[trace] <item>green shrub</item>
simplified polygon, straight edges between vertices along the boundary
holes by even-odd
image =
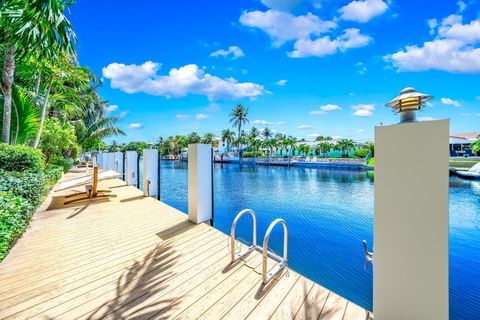
[[[39,150],[27,146],[19,145],[9,145],[1,143],[0,146],[0,169],[7,171],[21,171],[42,172],[45,167],[45,163],[43,159],[42,154]]]
[[[5,192],[10,191],[16,196],[20,196],[29,201],[33,205],[38,205],[40,201],[45,193],[46,189],[46,179],[44,173],[35,173],[27,171],[21,172],[17,172],[13,171],[9,172],[5,171],[0,171],[0,192]]]
[[[64,168],[61,166],[51,164],[48,167],[45,171],[45,177],[47,181],[47,185],[50,186],[54,185],[61,177],[63,172],[64,172]]]
[[[250,151],[246,151],[244,152],[243,153],[243,158],[253,158],[254,156],[254,152]],[[259,151],[257,151],[257,157],[259,157],[263,156],[263,152]]]
[[[19,196],[14,195],[12,192],[0,192],[0,262],[6,256],[9,250],[26,229],[29,221],[33,212],[34,208],[27,200]]]
[[[357,149],[359,150],[355,150],[354,153],[355,157],[359,158],[363,158],[367,157],[370,152],[370,149]]]
[[[71,158],[64,158],[64,157],[60,155],[55,155],[57,156],[52,156],[51,159],[50,164],[62,167],[64,172],[68,172],[74,165],[74,160]]]

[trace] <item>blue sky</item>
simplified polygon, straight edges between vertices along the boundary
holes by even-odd
[[[230,1],[220,0],[198,1],[193,0],[124,2],[123,1],[80,1],[71,8],[70,18],[79,38],[79,60],[105,81],[99,93],[111,104],[111,114],[123,117],[120,126],[129,136],[114,138],[118,141],[155,140],[159,137],[177,134],[218,132],[230,127],[228,114],[234,105],[241,103],[249,107],[250,127],[265,128],[311,140],[318,134],[365,140],[373,138],[374,125],[394,123],[399,120],[384,104],[405,87],[412,86],[418,90],[435,96],[432,104],[419,114],[422,120],[451,118],[451,132],[480,131],[480,0],[451,1],[371,0],[344,1],[322,0],[262,0]]]

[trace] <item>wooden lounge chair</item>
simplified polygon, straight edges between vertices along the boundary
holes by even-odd
[[[116,194],[109,194],[112,190],[99,190],[97,189],[99,178],[98,172],[98,168],[96,165],[93,169],[92,182],[91,186],[90,184],[85,185],[86,190],[85,193],[77,193],[66,195],[64,199],[75,198],[70,200],[64,201],[64,205],[71,204],[77,202],[88,201],[96,199],[105,199],[109,197],[116,197]]]

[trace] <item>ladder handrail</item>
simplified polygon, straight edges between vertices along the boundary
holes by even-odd
[[[286,221],[280,218],[278,218],[271,223],[266,232],[264,237],[263,244],[263,249],[262,272],[262,281],[264,285],[277,273],[287,266],[288,262],[288,227]],[[280,260],[278,265],[267,275],[268,248],[268,244],[271,232],[278,223],[280,223],[283,225],[284,233],[284,242],[283,259]]]
[[[235,262],[235,261],[248,253],[253,250],[257,247],[256,240],[256,220],[256,215],[254,211],[250,209],[244,209],[238,213],[233,222],[231,228],[230,250],[231,252],[231,263]],[[240,254],[236,255],[235,250],[235,232],[237,224],[241,217],[247,213],[251,215],[252,216],[253,224],[253,244],[247,250]]]

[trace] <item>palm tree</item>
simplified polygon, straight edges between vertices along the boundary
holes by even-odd
[[[227,151],[231,150],[230,149],[230,147],[235,138],[235,133],[232,131],[228,129],[226,129],[222,131],[222,141],[223,143],[227,143]]]
[[[78,144],[86,151],[91,149],[97,145],[100,140],[107,137],[118,135],[125,135],[125,132],[115,126],[120,119],[118,117],[106,116],[105,113],[104,105],[93,105],[90,109],[86,111],[85,116],[81,119],[75,122],[75,126]]]
[[[282,143],[284,147],[289,148],[291,149],[287,151],[288,155],[288,165],[290,168],[290,164],[291,156],[292,155],[294,151],[296,146],[297,140],[296,138],[292,136],[289,136],[285,138]]]
[[[326,157],[329,152],[333,149],[333,144],[332,144],[328,142],[320,142],[316,147],[317,152],[323,156],[324,157]]]
[[[480,135],[478,136],[477,137],[478,140],[477,140],[470,145],[471,150],[475,153],[475,154],[480,153]]]
[[[17,49],[22,56],[34,56],[39,58],[46,57],[52,58],[56,57],[63,52],[73,55],[75,51],[74,44],[77,40],[70,23],[64,13],[65,9],[73,3],[60,0],[33,0],[29,1],[11,0],[7,0],[2,3],[2,10],[12,12],[21,12],[20,16],[3,14],[0,20],[0,43],[5,44],[5,50],[2,79],[2,92],[4,96],[3,120],[2,133],[2,142],[10,143],[11,110],[12,98],[12,88],[14,81],[14,76],[16,65],[16,59]]]
[[[187,137],[187,140],[188,144],[192,144],[199,143],[201,141],[201,137],[195,132],[191,132]]]
[[[214,147],[218,147],[218,141],[214,134],[212,133],[206,133],[203,137],[201,141],[201,143],[207,144],[211,144],[213,148]]]
[[[262,132],[263,137],[267,140],[271,138],[272,136],[272,131],[267,127],[266,126]]]
[[[338,140],[336,146],[337,150],[343,151],[342,152],[342,157],[348,157],[349,155],[349,150],[354,149],[355,147],[355,143],[353,140],[349,139],[340,139],[342,140]]]
[[[237,104],[229,115],[231,117],[230,122],[234,128],[237,128],[238,135],[239,139],[237,140],[241,143],[238,144],[240,160],[241,163],[242,152],[241,151],[242,142],[241,144],[242,139],[240,139],[241,137],[241,132],[242,126],[247,125],[245,124],[249,123],[248,116],[249,109],[241,104]]]

